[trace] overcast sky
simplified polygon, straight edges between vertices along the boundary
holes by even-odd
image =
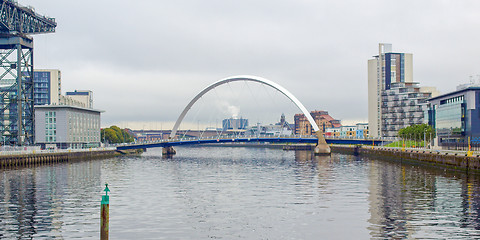
[[[280,84],[291,92],[310,110],[327,110],[333,117],[347,122],[367,120],[367,60],[378,54],[378,42],[393,43],[393,51],[413,53],[414,69],[414,80],[424,86],[435,86],[443,93],[454,90],[456,85],[468,82],[470,76],[480,77],[480,0],[409,0],[397,1],[375,0],[364,1],[278,0],[274,1],[246,0],[196,0],[157,1],[151,0],[128,1],[98,0],[68,1],[52,0],[18,0],[20,4],[33,6],[38,13],[56,18],[58,25],[54,34],[34,35],[35,68],[52,68],[62,70],[62,93],[76,89],[88,89],[94,91],[94,107],[106,111],[102,116],[102,125],[122,124],[134,128],[140,128],[135,122],[152,122],[165,128],[176,119],[186,104],[207,85],[225,77],[244,74],[261,76]],[[240,112],[266,111],[253,104],[242,105]],[[229,102],[218,104],[230,109],[236,107]],[[257,88],[254,83],[245,88]],[[228,87],[235,89],[241,85]]]

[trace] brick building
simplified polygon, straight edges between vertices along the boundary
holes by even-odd
[[[332,128],[341,126],[340,120],[337,120],[330,116],[327,111],[319,111],[315,110],[315,111],[310,112],[311,116],[319,127],[322,132],[325,132],[326,128]],[[295,114],[294,119],[295,131],[294,131],[296,135],[311,135],[315,134],[310,123],[308,121],[304,114]]]

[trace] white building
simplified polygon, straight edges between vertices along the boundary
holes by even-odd
[[[86,108],[93,108],[93,92],[89,90],[76,90],[73,92],[68,92],[67,91],[66,96],[74,100],[81,102],[85,104]]]
[[[40,145],[44,148],[60,148],[64,149],[69,148],[83,148],[96,147],[100,146],[100,114],[104,111],[71,106],[57,105],[43,105],[41,106],[35,106],[35,143]]]
[[[414,124],[418,124],[423,122],[423,112],[425,108],[425,101],[428,97],[439,94],[434,88],[425,87],[421,89],[418,84],[413,82],[413,55],[409,53],[398,53],[392,52],[392,44],[379,43],[379,54],[368,61],[368,106],[369,136],[374,138],[383,137],[391,137],[396,136],[399,129]]]
[[[392,53],[392,44],[380,43],[378,55],[368,61],[368,115],[370,136],[375,137],[383,137],[382,120],[382,93],[386,90],[390,89],[391,83],[400,82],[413,82],[413,56],[409,53]]]

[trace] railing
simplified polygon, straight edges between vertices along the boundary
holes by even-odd
[[[263,140],[261,139],[284,138],[313,139],[317,139],[316,135],[220,135],[222,136],[199,137],[188,137],[169,139],[165,139],[153,141],[137,141],[129,143],[124,143],[109,145],[114,147],[127,146],[141,145],[154,144],[170,143],[187,142],[195,141],[216,140],[227,140],[248,139]],[[340,139],[350,140],[354,139],[359,140],[384,141],[392,141],[396,138],[372,138],[368,137],[346,136],[325,136],[326,139],[335,139],[342,140]]]
[[[168,143],[173,142],[181,142],[196,141],[203,140],[238,139],[246,139],[250,138],[259,139],[284,138],[292,138],[313,139],[317,137],[314,135],[219,135],[221,136],[199,137],[183,137],[171,139],[165,139],[154,141],[137,141],[130,143],[124,143],[109,145],[112,146],[123,146],[143,144]]]
[[[53,153],[62,153],[79,152],[100,151],[112,151],[116,150],[116,147],[105,147],[99,148],[77,149],[49,149],[43,150],[36,148],[13,147],[6,147],[2,146],[1,148],[0,146],[0,155],[17,155],[32,154]]]

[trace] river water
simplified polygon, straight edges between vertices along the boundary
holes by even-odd
[[[186,147],[177,149],[177,155],[172,158],[162,158],[160,149],[150,150],[140,156],[130,156],[17,169],[0,170],[0,239],[99,239],[100,200],[106,181],[110,189],[110,239],[392,239],[465,239],[480,238],[480,178],[476,176],[376,159],[337,154],[327,157],[314,157],[309,152],[259,148]]]

